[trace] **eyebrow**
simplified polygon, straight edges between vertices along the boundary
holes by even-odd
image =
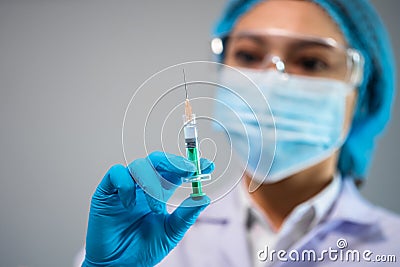
[[[315,47],[326,48],[332,50],[336,49],[337,48],[327,43],[314,41],[294,41],[296,42],[292,42],[289,44],[289,48],[294,49],[302,49],[310,47]]]
[[[232,37],[239,40],[244,39],[249,39],[261,45],[266,45],[266,44],[263,39],[265,38],[263,38],[258,36],[252,35],[233,35]]]
[[[293,41],[288,43],[287,47],[290,49],[302,49],[310,47],[317,47],[326,48],[332,50],[338,48],[331,44],[320,41],[308,40],[296,40],[298,41]],[[239,40],[243,39],[248,40],[254,41],[256,43],[260,45],[266,46],[270,46],[270,43],[269,38],[266,38],[261,36],[253,35],[248,34],[250,35],[242,34],[244,35],[233,35],[232,37]]]

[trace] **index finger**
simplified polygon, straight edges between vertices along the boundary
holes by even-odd
[[[172,183],[178,185],[182,184],[181,178],[185,177],[189,177],[195,174],[196,168],[194,164],[190,161],[183,157],[179,156],[173,154],[157,151],[152,153],[147,157],[153,166],[160,175],[167,180]]]
[[[135,203],[135,198],[136,194],[135,189],[135,184],[128,170],[125,166],[117,164],[111,167],[106,174],[100,183],[93,197],[96,198],[101,198],[106,197],[113,194],[118,193],[119,196],[122,203],[125,207],[129,207],[130,205]]]

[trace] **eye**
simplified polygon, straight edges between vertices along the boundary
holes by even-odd
[[[303,71],[310,72],[316,72],[325,71],[329,69],[329,65],[323,60],[319,58],[315,57],[304,57],[300,59],[299,59],[297,63],[297,64]]]
[[[246,66],[253,66],[253,65],[262,63],[263,59],[263,55],[262,55],[259,53],[251,51],[245,50],[239,50],[234,52],[234,57],[236,62],[241,65]]]

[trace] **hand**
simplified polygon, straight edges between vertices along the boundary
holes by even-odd
[[[188,198],[170,214],[167,213],[165,203],[180,184],[182,177],[189,177],[195,173],[195,166],[185,158],[160,152],[153,152],[147,158],[137,159],[127,167],[120,165],[113,166],[107,173],[97,188],[92,198],[86,241],[86,256],[82,266],[153,266],[162,260],[177,244],[183,237],[185,233],[195,221],[202,210],[210,203],[210,199],[206,196],[194,199]],[[209,173],[213,171],[214,163],[201,158],[202,173]]]

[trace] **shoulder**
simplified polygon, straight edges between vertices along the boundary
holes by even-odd
[[[383,230],[387,231],[391,231],[395,227],[399,228],[400,224],[400,215],[372,203],[363,196],[361,194],[356,186],[355,186],[353,181],[349,179],[345,179],[343,189],[341,196],[342,200],[338,200],[339,204],[338,206],[344,211],[344,217],[354,221],[367,224],[368,223],[374,222],[382,227]]]
[[[396,236],[400,237],[400,231],[392,231],[400,227],[400,215],[396,213],[373,203],[363,196],[362,195],[357,187],[355,186],[353,181],[346,181],[348,187],[352,187],[353,193],[352,193],[356,203],[357,202],[361,204],[354,207],[361,210],[363,205],[365,207],[365,211],[364,216],[371,219],[371,220],[375,220],[376,224],[379,225],[382,230],[386,233],[391,235],[393,234]]]
[[[391,252],[397,249],[400,238],[400,217],[399,215],[373,204],[360,194],[353,181],[349,179],[345,179],[341,192],[337,200],[329,221],[337,226],[331,229],[331,237],[337,240],[344,237],[354,248],[375,249],[373,250]]]
[[[373,207],[373,211],[376,215],[378,224],[379,224],[384,231],[388,237],[395,237],[400,238],[400,215],[381,207],[374,205]]]

